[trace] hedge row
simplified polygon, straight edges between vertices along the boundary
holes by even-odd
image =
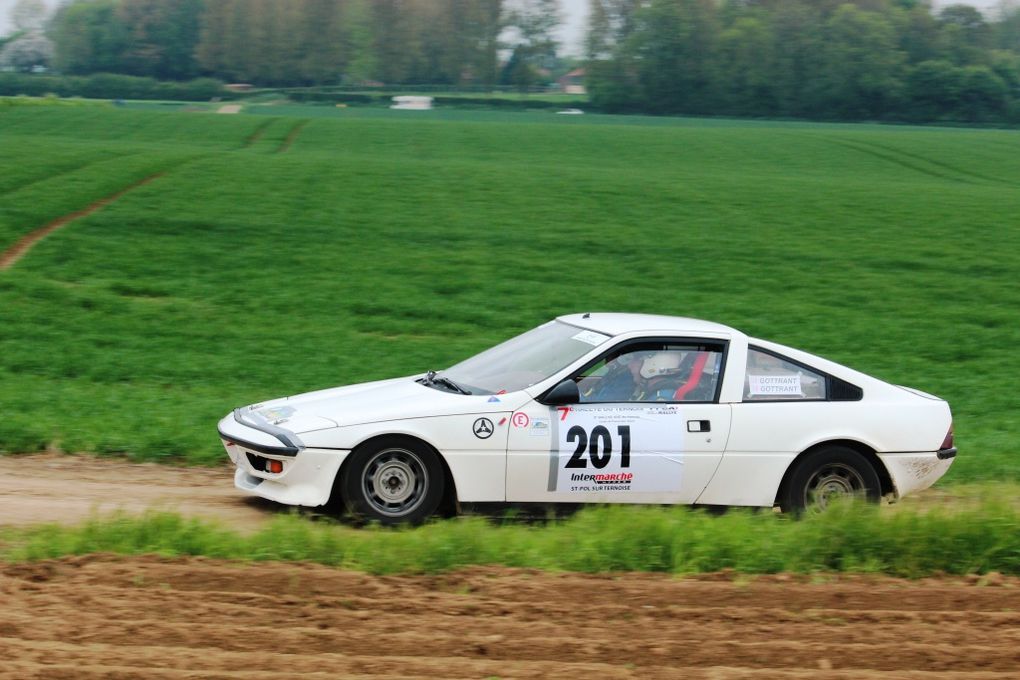
[[[0,109],[18,107],[31,107],[54,106],[66,107],[70,106],[75,107],[81,106],[100,107],[109,107],[110,105],[105,102],[98,102],[81,99],[63,99],[51,94],[41,97],[31,97],[23,95],[15,96],[0,96]]]
[[[161,81],[150,78],[111,74],[97,74],[86,76],[69,76],[11,73],[0,73],[0,96],[26,95],[35,96],[53,94],[63,97],[82,97],[94,99],[118,99],[196,101],[206,101],[213,98],[230,98],[232,94],[224,90],[221,82],[213,79],[203,78],[185,82]]]
[[[514,98],[479,96],[453,96],[433,95],[433,103],[437,106],[452,108],[493,108],[509,110],[540,109],[591,108],[590,102],[586,100],[554,101],[535,98]],[[389,106],[392,102],[393,93],[350,93],[322,90],[301,90],[297,91],[284,91],[280,93],[293,101],[307,103],[338,103],[383,106]]]

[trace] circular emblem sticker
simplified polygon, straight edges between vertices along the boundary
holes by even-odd
[[[486,439],[492,436],[494,429],[492,421],[487,418],[482,417],[475,420],[472,427],[473,432],[476,437],[480,439]]]
[[[519,428],[523,428],[528,426],[530,420],[528,415],[522,412],[518,412],[513,414],[511,421],[514,426]]]

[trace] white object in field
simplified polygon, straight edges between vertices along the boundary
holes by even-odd
[[[430,96],[404,95],[399,95],[392,97],[393,104],[389,107],[392,109],[415,110],[429,110],[433,108],[433,104],[434,98]]]
[[[580,109],[574,108],[570,108],[558,111],[557,110],[557,114],[564,115],[583,115],[584,111]]]

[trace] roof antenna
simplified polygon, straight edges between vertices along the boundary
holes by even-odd
[[[590,318],[590,313],[584,313],[582,317],[583,319],[587,319]]]

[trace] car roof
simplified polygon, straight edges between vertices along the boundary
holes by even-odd
[[[690,318],[647,314],[593,312],[582,314],[573,314],[560,316],[556,320],[572,325],[595,331],[612,336],[635,332],[679,334],[721,333],[730,334],[742,334],[738,330],[718,323]]]

